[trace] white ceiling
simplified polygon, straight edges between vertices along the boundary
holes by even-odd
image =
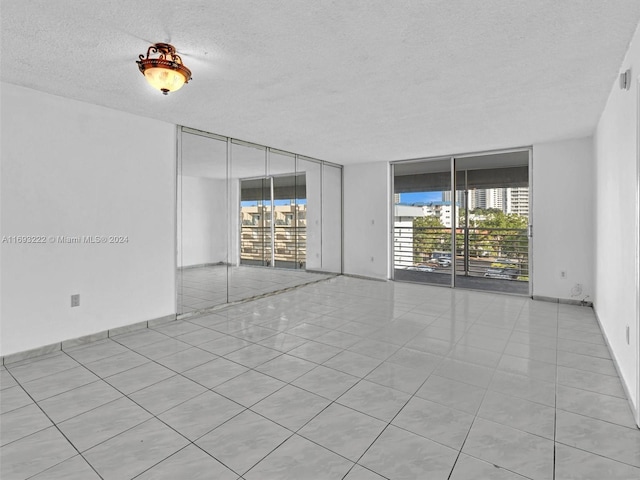
[[[7,82],[343,164],[362,161],[391,160],[517,146],[591,134],[619,72],[624,55],[640,17],[640,0],[345,0],[341,1],[251,0],[1,0],[1,79]],[[166,97],[148,87],[135,62],[155,42],[172,42],[193,74],[193,80],[180,91]]]

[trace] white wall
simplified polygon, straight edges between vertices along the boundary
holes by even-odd
[[[2,244],[2,298],[0,355],[6,355],[108,329],[175,313],[175,226],[175,126],[168,124],[3,83],[1,89],[2,235],[48,236],[120,235],[129,237],[127,243],[117,244],[37,244]],[[71,294],[81,294],[81,306],[70,308]]]
[[[343,170],[344,198],[344,273],[383,279],[389,278],[389,215],[390,194],[389,189],[389,166],[387,162],[376,162],[353,165],[346,165]]]
[[[534,232],[532,278],[534,296],[548,297],[581,301],[593,301],[594,293],[593,266],[594,262],[593,183],[593,158],[591,137],[533,145],[533,164],[532,187],[533,191],[532,222]],[[566,272],[566,278],[561,278],[561,271]]]
[[[184,266],[215,264],[221,262],[227,262],[227,216],[226,193],[226,181],[207,178],[180,176],[179,180],[182,204],[178,214],[178,224],[181,231],[178,237],[178,266]]]
[[[637,191],[638,187],[638,90],[640,86],[640,30],[636,32],[620,70],[631,69],[634,79],[630,90],[621,90],[616,79],[598,125],[594,139],[596,180],[595,191],[597,199],[596,212],[596,299],[595,308],[618,365],[623,380],[635,406],[636,420],[640,424],[640,384],[638,316],[638,249],[637,245],[638,229]],[[626,327],[630,328],[630,343],[626,341]]]

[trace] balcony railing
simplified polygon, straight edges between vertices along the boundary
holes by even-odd
[[[529,271],[527,229],[489,228],[457,228],[456,233],[456,274],[479,277],[485,277],[512,280],[528,281]],[[394,227],[394,267],[398,269],[417,270],[430,273],[451,273],[451,229],[443,227]]]
[[[273,244],[274,259],[278,262],[294,262],[298,264],[306,262],[306,226],[276,225],[273,230],[274,239]],[[260,261],[271,262],[272,237],[272,232],[271,227],[266,227],[247,225],[242,225],[241,230],[241,260]]]

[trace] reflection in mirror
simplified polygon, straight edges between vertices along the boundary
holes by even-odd
[[[322,231],[321,227],[322,215],[322,204],[321,199],[322,185],[321,172],[322,164],[316,161],[302,158],[299,157],[297,161],[297,172],[301,175],[295,178],[305,183],[305,208],[304,212],[305,220],[305,264],[306,270],[318,272],[322,270]]]
[[[178,168],[178,314],[202,311],[221,304],[243,300],[321,280],[341,273],[341,188],[341,168],[331,167],[323,174],[323,162],[305,158],[261,146],[205,134],[192,134],[182,129]]]
[[[226,150],[226,142],[208,136],[182,133],[178,174],[178,234],[177,238],[178,250],[178,297],[177,308],[179,314],[201,310],[227,301],[227,214],[228,210],[226,180],[227,173]]]

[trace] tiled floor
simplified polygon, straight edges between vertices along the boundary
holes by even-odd
[[[1,479],[234,479],[257,480],[280,479],[358,480],[381,479],[640,479],[640,437],[591,309],[533,301],[525,298],[408,284],[378,282],[340,277],[221,310],[216,313],[116,337],[2,368]]]
[[[329,278],[335,275],[310,272],[303,270],[247,266],[229,267],[225,265],[212,265],[207,266],[182,269],[178,271],[178,313],[189,313],[202,310],[222,304],[235,302],[277,291],[279,291]]]

